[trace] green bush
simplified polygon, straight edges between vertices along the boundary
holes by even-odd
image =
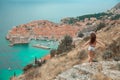
[[[89,18],[94,17],[98,19],[99,19],[103,18],[100,16],[107,16],[105,15],[111,16],[113,14],[111,13],[107,13],[101,12],[103,13],[91,14],[80,16],[77,17],[78,20],[84,20],[86,18],[91,19]]]
[[[118,63],[117,65],[118,67],[119,72],[120,70],[120,63]]]
[[[113,52],[110,50],[106,50],[105,52],[104,50],[103,56],[102,54],[103,59],[108,59],[112,57],[113,56]]]
[[[76,17],[77,18],[72,17],[66,18],[61,20],[62,23],[71,24],[75,24],[76,22],[84,20],[86,18],[91,19],[89,18],[93,17],[97,19],[101,19],[105,16],[109,16],[108,17],[114,14],[110,13],[105,13],[103,12],[101,13],[89,14]]]
[[[116,20],[120,19],[120,14],[118,14],[114,16],[110,19],[112,20]]]
[[[84,35],[80,30],[78,33],[78,37],[82,38]]]
[[[25,72],[32,68],[33,66],[33,64],[30,64],[26,65],[23,69],[24,73]]]
[[[62,41],[61,39],[61,43],[59,45],[57,50],[57,54],[58,54],[69,51],[72,49],[72,43],[73,41],[71,36],[67,35],[66,35]]]
[[[70,18],[65,18],[61,20],[62,23],[67,24],[73,24],[77,22],[77,19],[72,17],[68,17]]]
[[[120,61],[120,56],[115,56],[113,59],[116,61]]]
[[[52,49],[50,52],[51,57],[54,57],[56,55],[57,51],[56,49]]]
[[[105,27],[105,23],[104,22],[100,22],[97,26],[96,31],[97,31]]]

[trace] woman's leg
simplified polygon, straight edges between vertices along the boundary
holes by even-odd
[[[89,63],[92,64],[93,56],[93,52],[91,51],[88,52],[89,59]]]

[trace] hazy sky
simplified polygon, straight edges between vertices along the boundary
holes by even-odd
[[[4,23],[4,25],[7,25],[7,26],[11,24],[12,23],[17,23],[13,25],[15,25],[19,23],[25,23],[30,21],[31,20],[48,19],[46,20],[58,21],[63,18],[68,17],[74,17],[87,14],[92,14],[109,10],[110,9],[117,4],[120,0],[0,0],[0,22]],[[8,25],[6,23],[6,22],[10,22],[9,23]]]
[[[98,0],[0,0],[0,2],[36,2],[47,3],[51,3],[58,2],[56,3],[63,2],[61,3],[70,2],[75,2],[88,1],[100,1]],[[118,1],[116,2],[120,1],[120,0],[115,0],[113,1]],[[108,0],[108,1],[109,1],[110,0]]]
[[[81,1],[79,0],[0,0],[0,2],[38,2],[45,3],[58,2],[58,3],[61,2],[72,2]]]

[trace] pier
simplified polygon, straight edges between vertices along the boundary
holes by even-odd
[[[36,44],[32,46],[35,47],[45,49],[49,49],[51,48],[40,44]]]

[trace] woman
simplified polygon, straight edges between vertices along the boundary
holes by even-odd
[[[88,55],[89,59],[88,59],[90,63],[91,65],[92,63],[92,61],[94,57],[94,55],[96,43],[98,43],[103,46],[105,47],[105,45],[101,42],[97,40],[96,39],[96,34],[95,33],[91,33],[90,36],[90,40],[85,43],[82,47],[84,47],[88,45],[89,45],[88,50]]]

